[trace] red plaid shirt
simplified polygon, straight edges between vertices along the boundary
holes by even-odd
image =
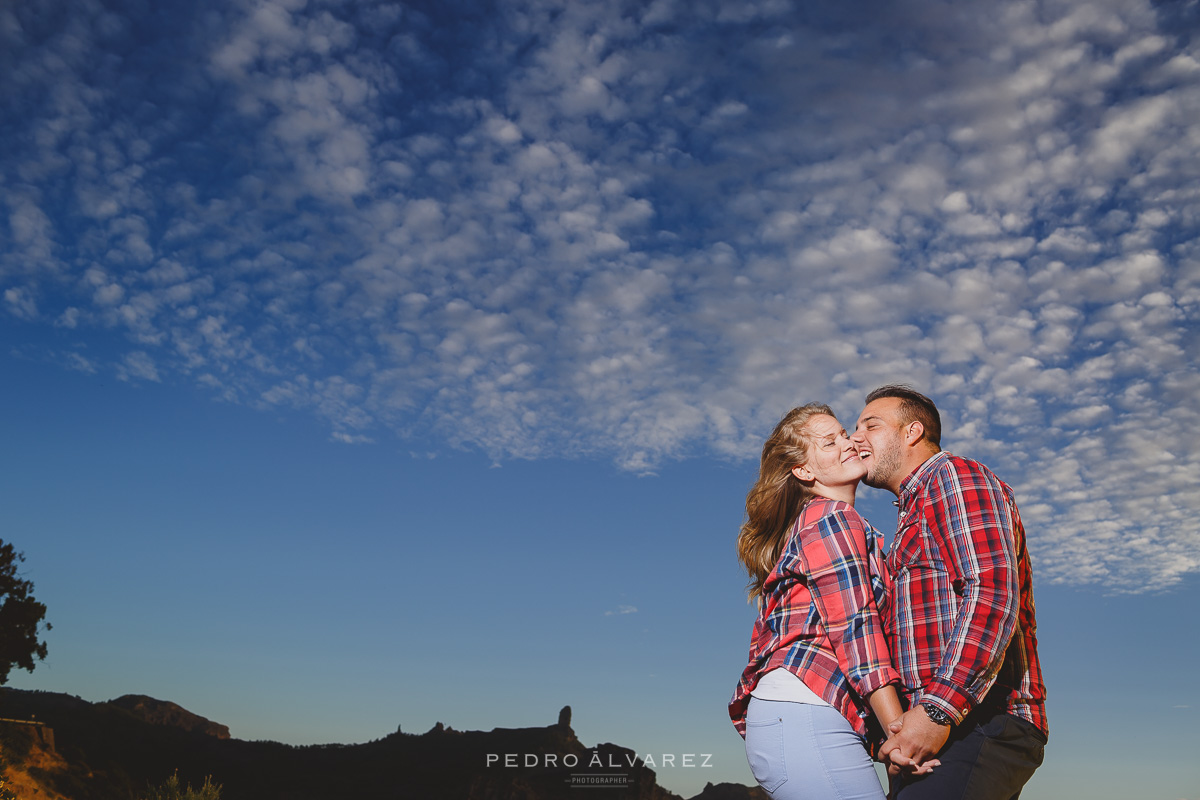
[[[745,737],[745,720],[750,694],[763,674],[783,666],[797,675],[808,687],[842,713],[859,735],[868,735],[866,718],[871,714],[865,698],[877,688],[901,679],[891,664],[878,608],[886,599],[887,589],[881,537],[849,504],[818,497],[807,503],[791,530],[779,561],[764,583],[760,614],[754,626],[748,662],[729,706],[729,714],[740,734]]]
[[[894,584],[886,624],[890,648],[911,705],[928,699],[959,721],[985,699],[1030,722],[1046,733],[1045,690],[1038,656],[1031,570],[1023,526],[1011,490],[982,464],[944,452],[935,455],[906,478],[900,488],[898,530],[886,561]]]

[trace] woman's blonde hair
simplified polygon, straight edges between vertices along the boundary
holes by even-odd
[[[747,588],[751,600],[761,597],[764,582],[777,563],[786,541],[787,534],[806,503],[814,496],[812,490],[801,483],[792,473],[792,468],[808,461],[808,442],[804,434],[804,428],[812,417],[819,415],[835,416],[826,404],[811,403],[792,409],[782,418],[764,444],[758,479],[748,493],[746,501],[747,518],[741,527],[737,542],[738,557],[751,578]]]

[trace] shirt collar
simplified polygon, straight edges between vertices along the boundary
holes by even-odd
[[[900,490],[898,496],[898,505],[902,506],[907,504],[916,493],[931,477],[937,465],[943,462],[950,454],[946,451],[939,451],[924,462],[905,478],[900,485]]]
[[[803,507],[797,521],[800,528],[804,527],[815,521],[829,512],[828,505],[837,502],[819,495],[814,495]]]

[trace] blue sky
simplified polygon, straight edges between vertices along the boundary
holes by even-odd
[[[1050,694],[1052,748],[1026,796],[1197,798],[1200,774],[1182,747],[1196,689],[1178,684],[1200,655],[1180,611],[1195,607],[1200,585],[1200,426],[1196,409],[1200,279],[1200,60],[1196,2],[765,2],[113,3],[53,2],[0,5],[0,405],[5,450],[0,530],[20,548],[54,625],[48,662],[12,683],[104,699],[132,691],[166,698],[229,725],[239,738],[354,742],[443,722],[462,729],[549,723],[568,702],[584,742],[615,741],[645,752],[714,752],[716,769],[660,771],[664,785],[688,795],[710,780],[751,780],[723,710],[745,656],[751,619],[732,545],[762,438],[792,404],[823,399],[851,422],[874,385],[903,379],[932,395],[944,411],[947,449],[986,461],[1016,488],[1029,531]],[[894,521],[886,496],[864,490],[861,508],[883,530]],[[1111,775],[1114,725],[1130,767]]]

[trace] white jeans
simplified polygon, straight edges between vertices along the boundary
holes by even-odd
[[[783,701],[772,701],[751,697],[747,714],[746,747],[748,761],[755,778],[773,800],[885,800],[885,794],[862,740],[838,711],[831,707]]]

